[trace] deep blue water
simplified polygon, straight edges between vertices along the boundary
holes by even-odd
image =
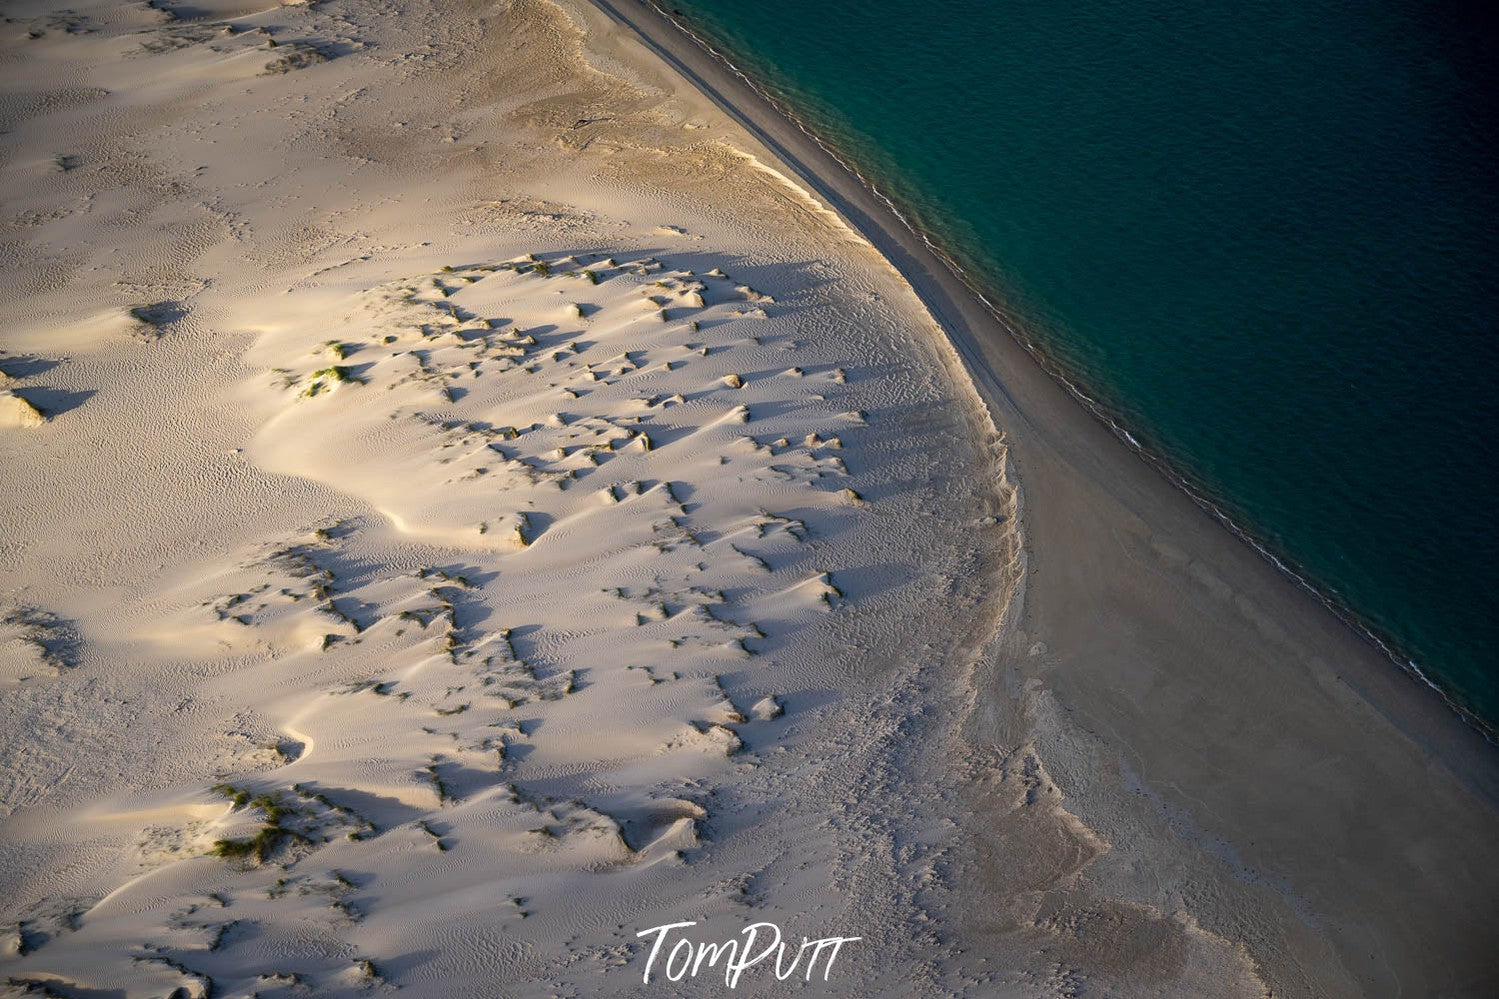
[[[1493,454],[1499,420],[1499,73],[1495,14],[1484,4],[1273,0],[1251,5],[1134,0],[821,4],[804,0],[675,0],[671,4],[853,160],[1025,321],[1041,343],[1138,436],[1482,718],[1499,723],[1499,616]]]

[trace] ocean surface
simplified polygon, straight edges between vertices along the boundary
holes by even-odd
[[[1349,609],[1466,708],[1499,725],[1499,535],[1495,447],[1499,434],[1499,17],[1487,4],[1276,0],[1250,5],[1111,0],[821,4],[795,0],[675,0],[667,4],[845,154],[1021,319],[1047,351],[1129,428],[1264,543]]]

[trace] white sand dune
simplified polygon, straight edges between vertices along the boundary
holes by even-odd
[[[943,725],[905,732],[907,715],[953,717],[974,643],[993,633],[1008,584],[1005,531],[974,542],[968,524],[1006,509],[1002,450],[936,329],[892,271],[833,215],[739,149],[741,135],[635,51],[601,49],[584,62],[578,28],[595,14],[532,4],[382,15],[373,5],[172,9],[98,3],[61,18],[36,11],[8,24],[11,211],[39,219],[8,237],[6,350],[45,362],[13,387],[54,392],[65,402],[43,427],[5,428],[7,538],[4,754],[6,975],[16,989],[130,995],[362,994],[396,988],[437,995],[628,992],[640,982],[636,932],[675,919],[700,919],[731,935],[753,914],[806,934],[903,938],[914,907],[868,910],[846,880],[931,864],[952,823],[907,781],[942,771]],[[842,986],[869,991],[894,965],[874,946],[850,962]],[[895,850],[898,823],[924,828],[929,848]],[[888,980],[900,992],[938,973],[917,965]]]

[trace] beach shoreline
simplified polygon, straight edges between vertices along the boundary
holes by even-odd
[[[1289,642],[1299,647],[1302,673],[1287,691],[1340,688],[1353,696],[1334,710],[1325,727],[1347,740],[1340,750],[1358,756],[1366,744],[1411,741],[1412,758],[1387,764],[1405,775],[1395,785],[1423,796],[1425,760],[1439,765],[1452,783],[1437,792],[1469,818],[1466,828],[1446,831],[1461,849],[1493,861],[1493,851],[1476,838],[1492,827],[1499,794],[1499,757],[1485,730],[1414,667],[1406,668],[1379,638],[1290,570],[1137,443],[1052,366],[962,274],[958,265],[912,226],[898,208],[723,56],[655,4],[594,0],[612,18],[636,31],[651,48],[761,141],[800,181],[839,212],[892,262],[946,332],[1006,437],[1026,512],[1021,523],[1029,562],[1024,632],[1047,643],[1065,630],[1079,657],[1047,671],[1068,707],[1109,728],[1122,753],[1139,763],[1143,732],[1117,729],[1123,716],[1138,724],[1151,715],[1106,706],[1098,689],[1129,669],[1125,662],[1152,654],[1172,662],[1165,672],[1181,678],[1193,671],[1192,654],[1210,646],[1195,635],[1175,649],[1154,640],[1119,641],[1120,608],[1130,607],[1165,633],[1188,634],[1194,620],[1240,617],[1216,632],[1219,640]],[[1133,530],[1178,579],[1166,604],[1146,612],[1128,585],[1086,584],[1057,563],[1112,547],[1083,541],[1089,520],[1109,523],[1092,537]],[[1227,772],[1222,779],[1246,786],[1281,784],[1296,767],[1270,750],[1271,764]],[[1230,841],[1261,844],[1273,834],[1255,814],[1244,810],[1214,831]],[[1393,771],[1348,791],[1348,806],[1387,819],[1379,802]],[[1281,829],[1287,851],[1281,867],[1314,862],[1313,837]],[[1247,758],[1208,731],[1180,746],[1243,763]],[[1381,858],[1401,851],[1402,834],[1393,830],[1359,859],[1376,879]],[[1122,545],[1093,572],[1126,578],[1141,546]],[[1409,893],[1411,905],[1424,904],[1433,884],[1397,882],[1393,873],[1385,894]],[[1207,577],[1214,598],[1188,592],[1183,580],[1192,574]],[[1371,921],[1397,922],[1398,904],[1379,915],[1358,908]],[[1248,705],[1212,708],[1223,717],[1239,717],[1253,709]],[[1373,730],[1352,720],[1366,711],[1379,718]],[[1300,793],[1321,796],[1315,782],[1303,782]],[[1070,577],[1062,585],[1048,585],[1058,574]],[[1183,801],[1195,793],[1178,783]],[[1239,611],[1224,615],[1225,599]],[[1084,502],[1066,502],[1090,490]]]
[[[843,155],[833,149],[786,106],[685,23],[680,12],[668,13],[652,0],[639,0],[635,6],[652,10],[660,25],[631,20],[623,15],[624,6],[615,0],[591,0],[612,18],[640,33],[653,50],[690,78],[736,120],[794,164],[798,179],[852,211],[866,223],[854,226],[883,252],[898,248],[908,254],[918,244],[930,259],[940,265],[988,315],[990,332],[997,329],[1013,340],[1050,379],[1124,446],[1151,467],[1238,540],[1249,547],[1384,656],[1392,666],[1423,686],[1492,747],[1499,748],[1493,727],[1456,700],[1351,609],[1321,589],[1225,511],[1165,457],[1146,447],[1021,328],[1017,319],[992,300],[993,293],[979,286],[964,268]],[[808,144],[797,150],[772,137],[759,118],[728,102],[715,81],[699,75],[700,68],[683,61],[683,51],[668,43],[672,34],[656,30],[668,26],[690,39],[711,58],[707,64],[720,70],[720,81],[737,80],[767,108],[793,126]],[[858,214],[855,203],[847,198],[847,189],[836,183],[837,169],[819,173],[797,153],[814,148],[854,180],[914,242],[892,240],[892,229],[878,220],[878,213]],[[973,347],[972,326],[942,324],[968,367],[970,376],[1018,410],[1018,403]],[[901,266],[891,260],[935,314],[951,314],[939,297],[962,298],[947,281],[924,281],[931,271]]]

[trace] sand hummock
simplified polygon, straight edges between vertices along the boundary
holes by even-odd
[[[40,426],[46,422],[46,416],[23,396],[11,390],[0,390],[0,428],[26,428]]]

